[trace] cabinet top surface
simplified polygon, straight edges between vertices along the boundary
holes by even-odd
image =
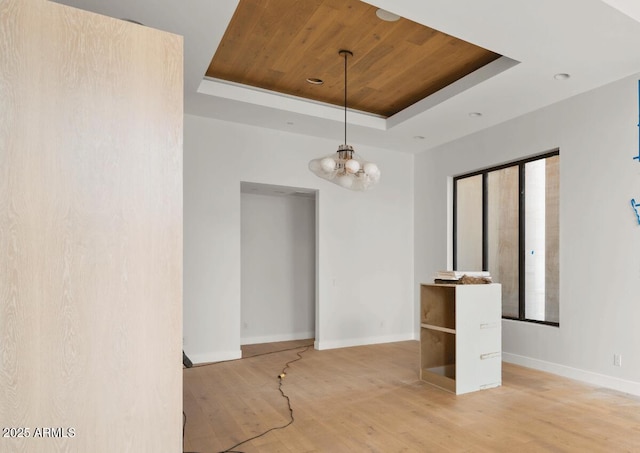
[[[422,283],[421,286],[430,287],[474,287],[491,286],[500,285],[500,283],[495,283],[473,284],[451,284],[431,283]]]

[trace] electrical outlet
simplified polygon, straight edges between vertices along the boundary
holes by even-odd
[[[621,361],[621,355],[619,354],[614,354],[614,363],[613,361],[614,366],[620,367],[622,366]]]

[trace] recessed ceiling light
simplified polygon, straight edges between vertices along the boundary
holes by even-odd
[[[311,84],[316,85],[321,85],[325,82],[321,79],[317,78],[307,78],[306,81]]]
[[[417,135],[413,137],[414,139],[419,140],[424,140],[425,138],[426,137],[419,135]]]
[[[481,117],[483,114],[480,112],[471,112],[467,115],[469,115],[469,117],[475,117],[473,118]]]
[[[401,17],[397,15],[388,11],[382,9],[378,9],[376,12],[377,17],[383,21],[392,22],[398,21]]]
[[[566,73],[558,73],[554,75],[554,79],[559,80],[565,80],[570,78],[571,77],[570,74]]]

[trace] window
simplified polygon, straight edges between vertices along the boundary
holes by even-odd
[[[502,318],[542,323],[559,326],[559,150],[546,154],[501,166],[454,177],[453,248],[454,270],[486,270],[490,272],[494,282],[502,283]]]

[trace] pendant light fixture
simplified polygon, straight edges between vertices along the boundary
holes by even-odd
[[[340,186],[347,189],[358,191],[363,191],[375,185],[380,180],[380,171],[378,167],[375,163],[363,161],[354,151],[353,147],[347,144],[347,60],[348,56],[353,56],[352,52],[348,50],[340,50],[338,54],[344,57],[344,144],[339,146],[337,152],[324,157],[313,159],[309,164],[309,169],[316,175]]]

